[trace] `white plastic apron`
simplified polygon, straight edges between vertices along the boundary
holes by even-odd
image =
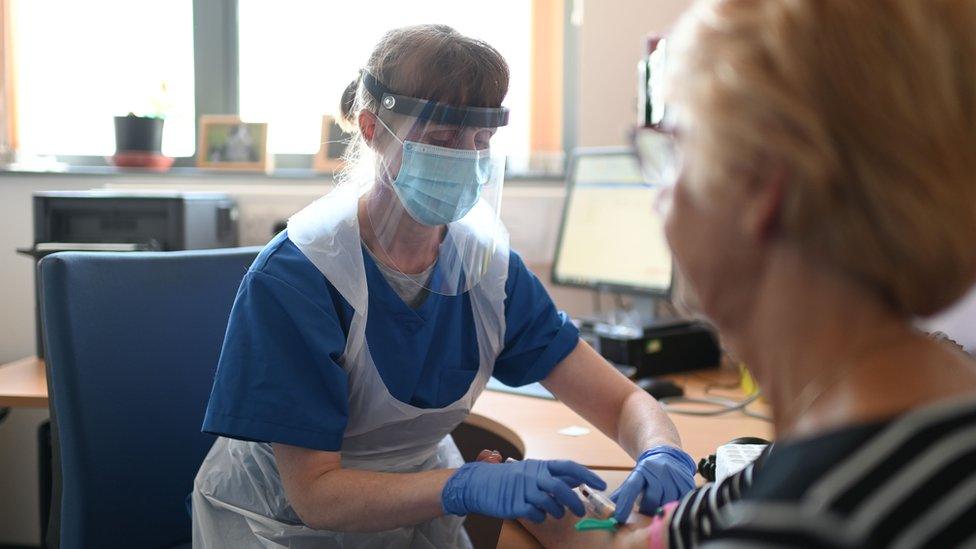
[[[397,400],[389,392],[375,366],[365,338],[368,306],[368,293],[357,215],[359,194],[352,188],[340,187],[293,216],[289,223],[289,238],[327,278],[354,310],[344,353],[340,363],[347,374],[349,391],[348,422],[341,447],[342,467],[383,472],[413,472],[460,466],[464,462],[450,434],[465,418],[488,381],[504,340],[504,303],[509,254],[507,238],[501,238],[486,273],[478,285],[469,292],[479,348],[480,367],[466,394],[445,408],[421,409]],[[285,497],[270,444],[241,441],[219,437],[198,471],[192,496],[194,548],[231,547],[239,548],[262,547],[470,547],[461,517],[445,516],[421,524],[377,533],[345,533],[314,530],[304,525]],[[478,229],[457,223],[451,225],[447,238],[457,231],[474,231]],[[451,375],[452,364],[445,365],[441,375]]]

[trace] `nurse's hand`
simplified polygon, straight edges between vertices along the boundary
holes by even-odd
[[[561,460],[544,461],[529,460],[496,464],[484,462],[467,463],[448,479],[442,492],[442,506],[448,514],[463,515],[475,513],[506,519],[527,519],[537,523],[542,522],[547,514],[557,518],[564,517],[566,506],[577,516],[583,516],[585,510],[581,498],[571,489],[584,483],[596,489],[606,489],[606,483],[597,475],[585,467],[574,462]]]
[[[685,494],[694,488],[695,464],[691,457],[680,449],[669,446],[658,446],[645,451],[638,459],[637,465],[621,486],[610,497],[616,504],[616,512],[614,516],[620,524],[624,524],[631,513],[638,496],[641,497],[639,511],[644,514],[652,514],[663,504],[680,499]]]

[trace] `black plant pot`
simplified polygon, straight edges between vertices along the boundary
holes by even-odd
[[[150,153],[161,154],[164,119],[160,118],[142,117],[131,115],[125,116],[116,116],[115,120],[116,153],[124,152],[141,151]]]

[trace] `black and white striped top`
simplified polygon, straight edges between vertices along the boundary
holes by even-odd
[[[671,548],[706,547],[976,547],[976,399],[971,396],[926,407],[886,422],[854,426],[809,439],[775,445],[750,466],[718,484],[708,484],[687,494],[675,509],[669,526]]]

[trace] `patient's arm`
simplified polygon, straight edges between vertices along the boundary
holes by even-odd
[[[594,548],[604,549],[609,548],[619,549],[640,548],[644,549],[648,547],[652,521],[656,520],[661,521],[660,517],[650,517],[634,512],[627,524],[612,532],[602,530],[577,532],[573,527],[580,519],[568,513],[564,518],[557,520],[550,517],[543,523],[537,524],[526,521],[519,521],[544,547],[553,547],[577,549]]]
[[[723,507],[741,498],[742,492],[751,485],[754,472],[760,468],[764,454],[755,462],[718,484],[710,483],[694,490],[678,502],[673,502],[664,506],[665,512],[660,516],[650,517],[634,513],[626,525],[618,529],[615,535],[605,531],[587,532],[578,532],[572,529],[577,519],[571,516],[558,521],[548,520],[540,525],[521,523],[546,547],[610,547],[619,548],[642,547],[668,547],[668,537],[672,532],[683,540],[685,545],[695,546],[716,533],[706,524],[715,524]],[[676,524],[671,525],[672,514],[678,518]],[[692,512],[687,511],[689,507],[698,509]]]

